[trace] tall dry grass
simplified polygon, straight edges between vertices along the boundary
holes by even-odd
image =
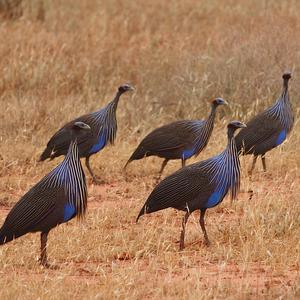
[[[230,102],[230,107],[219,110],[215,131],[208,147],[198,158],[203,159],[221,151],[225,143],[225,124],[232,119],[246,120],[272,103],[281,92],[281,73],[288,68],[295,74],[289,87],[296,118],[299,114],[298,102],[300,87],[298,72],[300,57],[300,41],[298,37],[300,26],[300,3],[296,1],[239,0],[221,1],[128,1],[30,0],[22,2],[22,15],[13,20],[3,16],[0,25],[0,203],[3,209],[0,217],[2,221],[12,204],[59,161],[41,164],[35,162],[52,133],[73,117],[100,108],[112,98],[119,84],[130,81],[136,88],[136,93],[122,96],[118,111],[119,128],[116,146],[105,149],[91,160],[97,173],[109,184],[102,188],[89,185],[89,210],[86,223],[80,224],[73,221],[56,229],[50,234],[49,258],[62,267],[57,271],[41,269],[34,260],[39,248],[38,235],[29,235],[0,248],[0,271],[1,299],[21,298],[66,299],[71,297],[108,299],[173,298],[191,299],[224,298],[237,299],[282,297],[291,299],[300,297],[299,279],[300,243],[300,212],[299,195],[300,138],[298,121],[288,142],[268,154],[269,174],[263,174],[259,164],[252,182],[246,175],[250,157],[242,158],[243,175],[242,190],[252,188],[256,192],[251,200],[242,192],[238,202],[232,205],[227,200],[219,207],[208,212],[207,229],[214,244],[208,249],[202,245],[196,213],[187,226],[187,250],[178,254],[176,241],[179,233],[181,214],[169,210],[141,219],[140,225],[134,225],[134,218],[153,186],[153,176],[158,171],[160,160],[155,158],[131,164],[126,177],[120,170],[139,140],[150,130],[169,121],[185,118],[205,118],[209,109],[209,100],[220,95]],[[170,173],[180,166],[174,161],[165,172]]]

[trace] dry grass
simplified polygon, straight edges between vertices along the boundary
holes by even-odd
[[[250,157],[242,158],[243,173],[242,190],[253,188],[255,192],[251,201],[246,193],[241,193],[238,201],[232,204],[226,199],[222,205],[209,211],[206,218],[208,232],[213,244],[209,249],[202,245],[202,236],[199,230],[197,212],[189,221],[187,229],[187,247],[181,254],[176,250],[182,214],[168,210],[144,217],[138,225],[134,224],[135,217],[154,184],[153,178],[159,168],[160,160],[153,158],[131,164],[126,177],[120,170],[139,140],[150,130],[161,124],[182,118],[202,118],[207,115],[210,99],[220,95],[230,102],[230,107],[219,111],[217,124],[209,146],[200,156],[200,160],[218,153],[225,145],[225,124],[232,119],[245,120],[273,102],[280,92],[282,70],[291,69],[294,74],[290,93],[296,114],[299,118],[300,81],[297,75],[300,58],[300,1],[235,0],[221,1],[131,1],[109,0],[73,1],[43,0],[43,18],[38,18],[41,0],[22,2],[22,17],[15,20],[1,19],[0,28],[0,192],[0,218],[2,222],[10,208],[28,189],[61,160],[39,165],[36,161],[51,134],[68,120],[80,114],[98,109],[112,98],[117,86],[124,82],[131,82],[137,89],[135,94],[123,96],[118,109],[119,131],[115,147],[108,147],[91,160],[97,172],[108,184],[100,187],[89,184],[89,209],[86,220],[82,225],[74,221],[51,231],[49,242],[49,259],[62,267],[58,270],[44,270],[35,262],[39,249],[39,235],[28,235],[0,248],[0,299],[47,299],[91,298],[104,299],[118,298],[123,299],[199,299],[300,298],[300,194],[299,190],[300,138],[298,122],[288,142],[268,154],[269,173],[263,174],[259,163],[252,183],[246,175]],[[165,172],[170,173],[179,167],[179,162],[172,162]]]

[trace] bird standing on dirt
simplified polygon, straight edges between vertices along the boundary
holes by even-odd
[[[16,204],[9,213],[0,231],[0,245],[4,244],[14,239],[31,232],[41,232],[41,252],[40,263],[44,266],[48,266],[46,250],[47,237],[50,230],[59,224],[67,222],[76,216],[80,218],[84,217],[87,205],[87,191],[85,177],[80,160],[78,151],[77,140],[79,140],[89,133],[91,129],[88,125],[82,122],[75,122],[69,130],[70,138],[71,142],[69,146],[68,152],[61,164],[60,164],[27,192]]]
[[[180,240],[180,251],[184,248],[185,227],[188,219],[191,213],[199,208],[200,211],[200,223],[204,236],[206,244],[210,244],[205,227],[204,218],[206,210],[219,204],[230,190],[232,199],[236,197],[240,184],[240,165],[239,158],[235,142],[234,135],[235,130],[246,127],[246,125],[238,121],[231,121],[227,127],[228,143],[226,149],[220,154],[207,160],[184,167],[163,180],[155,187],[138,215],[137,220],[144,214],[155,212],[169,207],[186,212],[182,222],[182,230]]]
[[[99,183],[90,166],[89,160],[90,156],[100,151],[109,143],[113,144],[116,136],[117,128],[116,112],[120,96],[124,93],[128,91],[134,90],[134,88],[128,84],[125,84],[119,87],[114,99],[106,106],[98,111],[79,117],[63,126],[60,130],[55,133],[49,141],[46,148],[40,157],[40,161],[43,161],[48,158],[51,160],[61,155],[66,155],[71,141],[70,131],[74,123],[80,121],[85,123],[90,126],[91,130],[90,134],[83,136],[78,139],[79,157],[86,157],[86,166],[90,173],[95,183]]]
[[[264,171],[266,171],[265,153],[267,152],[283,143],[292,129],[294,122],[294,118],[292,108],[289,97],[288,88],[288,82],[291,77],[291,72],[285,72],[282,77],[283,79],[283,89],[281,95],[274,105],[256,116],[247,123],[247,128],[241,130],[236,137],[236,142],[239,153],[240,152],[244,155],[250,154],[254,155],[252,166],[249,172],[251,174],[254,168],[258,155],[259,157],[260,154]]]
[[[185,166],[185,161],[193,156],[197,156],[207,145],[213,129],[216,112],[216,108],[220,105],[228,104],[227,102],[221,98],[216,98],[211,105],[211,111],[207,120],[183,120],[174,122],[163,126],[156,129],[147,135],[141,142],[131,156],[125,166],[125,167],[134,160],[138,160],[148,156],[156,156],[164,158],[159,174],[159,179],[169,160],[181,159],[182,163],[182,167]]]

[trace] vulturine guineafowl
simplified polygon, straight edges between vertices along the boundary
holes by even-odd
[[[288,82],[291,77],[291,72],[285,72],[282,77],[283,79],[283,89],[281,95],[274,105],[264,111],[256,116],[247,123],[247,127],[243,129],[237,134],[236,139],[237,148],[243,155],[250,154],[254,155],[252,166],[249,172],[251,174],[254,168],[258,156],[261,156],[264,171],[266,171],[266,166],[265,155],[267,152],[283,143],[292,129],[294,122],[294,118],[292,108],[289,97],[288,88]]]
[[[205,228],[204,217],[206,210],[219,204],[230,190],[232,199],[235,198],[239,190],[240,182],[240,165],[239,158],[235,142],[234,135],[235,130],[246,127],[246,125],[238,121],[232,121],[227,127],[228,143],[226,149],[220,154],[207,160],[184,167],[161,181],[154,189],[146,201],[139,214],[137,220],[144,214],[150,213],[171,207],[186,212],[182,224],[182,230],[180,240],[180,249],[184,248],[185,227],[188,219],[191,213],[196,210],[200,209],[200,223],[204,236],[206,244],[210,243]]]
[[[227,102],[221,98],[216,98],[211,105],[211,111],[207,120],[183,120],[174,122],[163,126],[156,129],[147,135],[141,142],[131,156],[125,166],[125,167],[134,160],[138,160],[148,156],[156,156],[164,158],[159,174],[159,179],[169,160],[181,159],[182,163],[182,166],[185,166],[185,161],[193,156],[197,156],[207,145],[213,129],[216,110],[219,105],[227,104]]]
[[[116,112],[120,96],[124,93],[135,89],[130,84],[125,84],[119,87],[114,99],[106,106],[98,111],[81,116],[66,124],[52,136],[48,143],[46,148],[40,157],[40,161],[43,161],[48,158],[51,160],[61,155],[66,155],[71,141],[70,132],[74,122],[80,121],[85,123],[91,127],[91,134],[78,138],[79,157],[86,157],[86,166],[90,173],[95,183],[99,183],[90,166],[89,160],[90,156],[100,151],[109,143],[113,144],[117,131],[117,125]]]
[[[62,223],[67,222],[76,216],[80,218],[84,217],[87,205],[87,191],[85,177],[80,160],[77,145],[77,140],[79,140],[89,133],[91,129],[88,125],[82,122],[75,122],[68,132],[70,135],[71,144],[70,142],[68,152],[61,164],[60,164],[27,192],[16,204],[9,213],[0,231],[0,245],[4,244],[14,239],[24,235],[30,232],[41,232],[41,254],[40,261],[42,265],[48,266],[46,250],[47,238],[49,231],[56,226]]]

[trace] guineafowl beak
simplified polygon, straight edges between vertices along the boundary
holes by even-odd
[[[239,127],[242,128],[246,128],[248,126],[246,124],[242,123],[241,123]]]
[[[91,130],[91,127],[87,124],[84,123],[84,126],[81,128],[88,131]]]

